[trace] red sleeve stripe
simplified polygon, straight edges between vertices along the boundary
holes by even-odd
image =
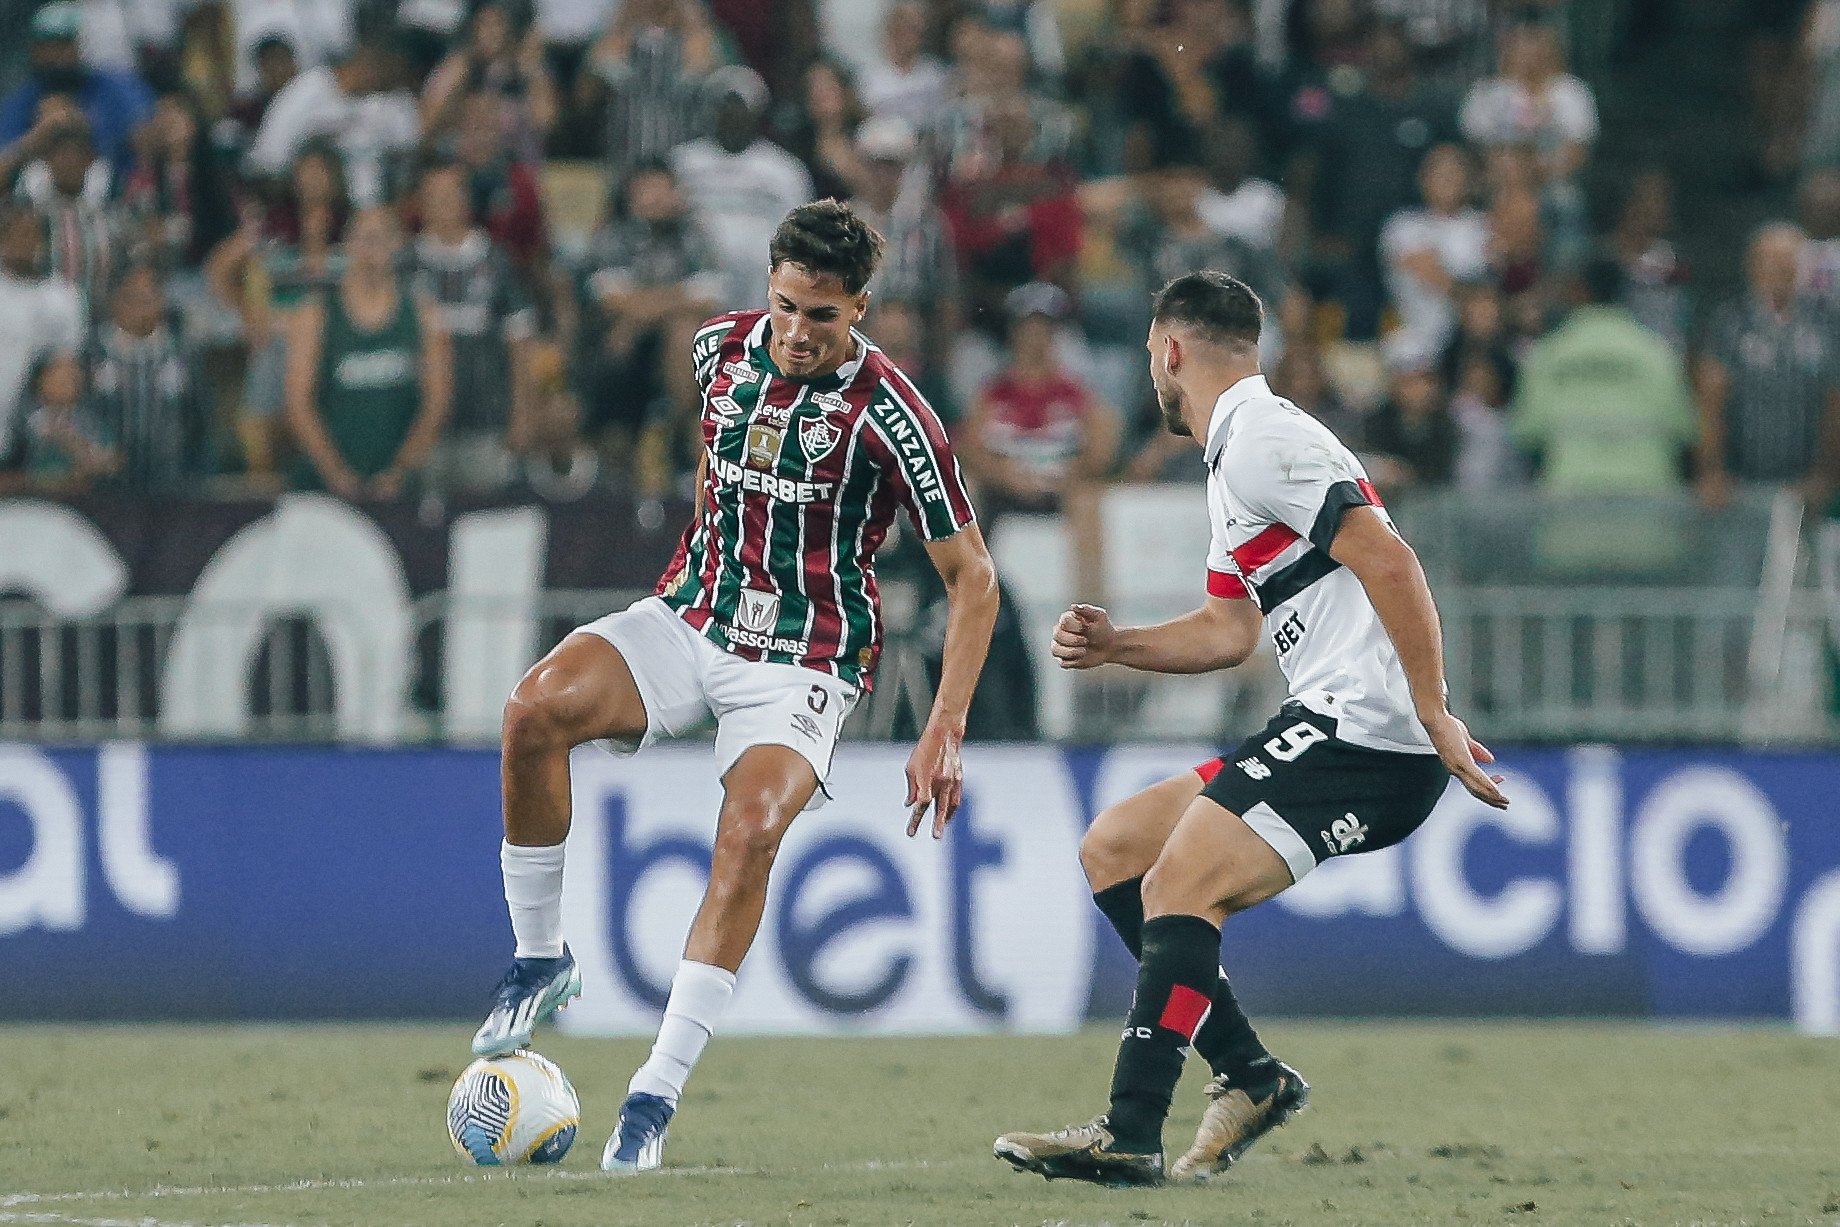
[[[1194,770],[1201,779],[1204,785],[1211,782],[1218,775],[1225,765],[1225,759],[1217,757],[1197,766]]]
[[[1207,591],[1209,596],[1226,599],[1249,599],[1249,592],[1240,576],[1227,572],[1217,571],[1210,569],[1207,576]]]
[[[1276,558],[1294,543],[1301,539],[1299,534],[1286,524],[1276,522],[1230,552],[1243,575],[1250,575]]]
[[[1365,497],[1369,505],[1377,507],[1384,506],[1376,487],[1366,477],[1356,478],[1356,485]]]

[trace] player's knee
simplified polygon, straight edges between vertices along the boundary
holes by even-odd
[[[569,748],[564,715],[553,700],[537,688],[522,683],[508,699],[503,712],[502,739],[505,755],[520,756],[546,753]]]
[[[1197,890],[1196,876],[1192,868],[1173,862],[1167,856],[1159,856],[1143,876],[1141,891],[1146,916],[1177,912],[1196,912],[1210,901],[1201,899]]]
[[[770,869],[778,849],[783,824],[775,808],[764,799],[745,799],[731,803],[725,814],[713,849],[712,882],[729,881],[736,885],[763,879]]]
[[[1137,845],[1140,841],[1133,839],[1131,825],[1114,806],[1100,813],[1084,835],[1079,846],[1079,859],[1089,883],[1095,890],[1125,880],[1143,872],[1148,859]]]

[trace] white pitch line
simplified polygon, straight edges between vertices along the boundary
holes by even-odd
[[[161,1186],[140,1190],[126,1188],[48,1193],[20,1192],[0,1195],[0,1222],[67,1221],[62,1219],[37,1220],[3,1213],[19,1206],[98,1201],[127,1201],[214,1196],[255,1196],[287,1193],[417,1187],[435,1187],[516,1182],[535,1184],[550,1181],[620,1181],[637,1178],[760,1175],[765,1170],[725,1166],[665,1167],[641,1176],[597,1171],[556,1170],[543,1172],[509,1170],[433,1176],[328,1179],[234,1186]],[[903,1171],[949,1166],[960,1161],[896,1160],[871,1160],[859,1163],[815,1165],[818,1170],[860,1172]],[[129,1226],[164,1227],[153,1220],[121,1220]],[[802,1168],[795,1166],[777,1169],[782,1175]]]
[[[41,1224],[52,1224],[64,1227],[208,1227],[204,1224],[160,1220],[144,1217],[129,1219],[105,1218],[81,1218],[46,1212],[20,1214],[0,1212],[0,1223]],[[274,1224],[245,1224],[210,1224],[209,1227],[280,1227]]]

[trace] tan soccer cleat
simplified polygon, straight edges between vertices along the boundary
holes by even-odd
[[[1019,1170],[1036,1172],[1048,1179],[1073,1179],[1110,1187],[1143,1187],[1163,1184],[1163,1157],[1160,1152],[1137,1154],[1115,1151],[1107,1117],[1102,1114],[1091,1121],[1047,1133],[1009,1133],[995,1140],[994,1154]]]
[[[1215,1077],[1205,1088],[1210,1101],[1190,1149],[1175,1161],[1168,1175],[1172,1182],[1195,1182],[1228,1169],[1260,1138],[1306,1108],[1310,1087],[1296,1070],[1274,1059],[1275,1077],[1246,1089],[1229,1083],[1226,1074]]]

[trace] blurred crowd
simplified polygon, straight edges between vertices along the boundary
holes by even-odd
[[[1514,484],[1577,495],[1695,492],[1716,506],[1744,482],[1795,484],[1826,498],[1826,442],[1840,392],[1840,0],[1760,5],[1753,105],[1762,163],[1793,182],[1798,215],[1755,232],[1736,294],[1704,295],[1676,241],[1672,179],[1659,168],[1594,178],[1600,118],[1594,89],[1568,68],[1579,20],[1635,0],[55,0],[23,6],[19,82],[0,102],[0,491],[322,489],[351,499],[519,494],[555,501],[625,489],[651,518],[685,483],[698,455],[687,337],[710,313],[764,304],[767,238],[789,208],[819,195],[849,199],[889,241],[864,330],[910,373],[951,427],[988,519],[1017,511],[1074,513],[1095,482],[1194,479],[1195,454],[1160,431],[1142,350],[1150,293],[1168,277],[1206,266],[1239,275],[1267,301],[1270,382],[1359,450],[1388,494],[1448,486],[1487,494]]]

